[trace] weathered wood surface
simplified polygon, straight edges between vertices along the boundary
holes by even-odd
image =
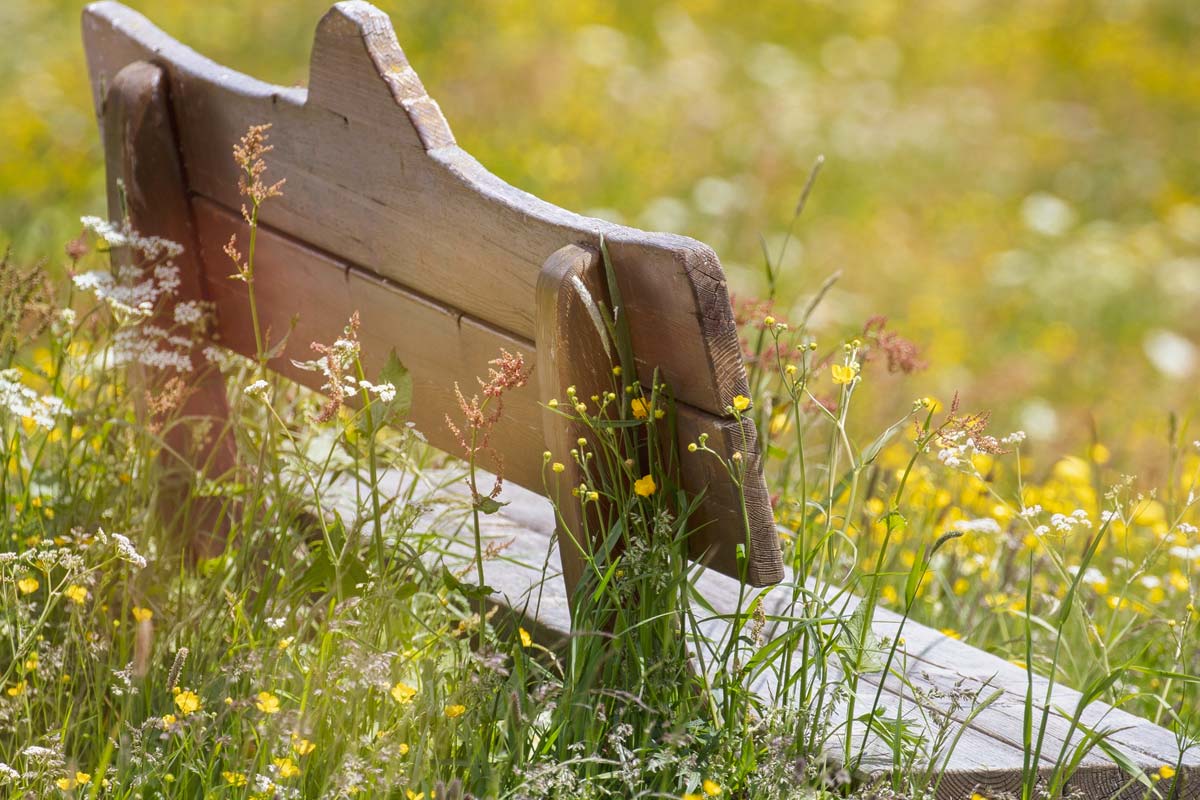
[[[112,79],[103,113],[104,146],[108,167],[107,188],[110,219],[119,220],[126,214],[137,231],[151,231],[183,246],[184,252],[174,260],[180,271],[179,298],[202,296],[199,240],[191,218],[179,151],[172,126],[167,79],[163,68],[140,61],[126,66]],[[181,502],[199,469],[214,475],[224,475],[234,464],[234,441],[229,427],[225,386],[218,372],[206,367],[198,346],[190,353],[197,372],[189,378],[189,386],[179,410],[180,417],[210,420],[209,435],[197,445],[191,429],[173,425],[164,432],[164,446],[160,460],[166,476],[160,489],[158,505],[169,525],[188,528],[190,547],[198,557],[212,556],[224,545],[221,529],[225,522],[220,499],[200,498],[192,506]],[[155,324],[167,331],[175,329],[174,302],[165,302],[156,310]],[[180,509],[191,509],[191,519],[177,519]],[[129,259],[129,253],[116,252],[115,260]]]
[[[945,768],[937,797],[964,800],[976,792],[990,798],[1020,790],[1024,751],[1021,730],[1028,676],[1024,669],[910,620],[903,627],[904,644],[881,693],[881,707],[894,719],[898,705],[920,728],[938,715],[951,713],[950,694],[966,691],[984,698],[997,689],[1003,693],[969,723],[953,753],[934,757],[934,765]],[[554,529],[554,511],[544,499],[513,486],[504,495],[509,504],[499,514],[486,519],[485,539],[495,542],[511,542],[499,559],[485,563],[486,582],[497,589],[496,602],[526,614],[528,625],[550,643],[569,636],[570,618],[561,582],[544,574],[545,553]],[[1109,739],[1149,775],[1179,761],[1178,743],[1170,731],[1104,703],[1094,703],[1084,712],[1083,721],[1089,728],[1116,731]],[[1096,748],[1083,761],[1066,786],[1085,798],[1145,798],[1147,791]],[[1050,778],[1069,730],[1069,720],[1057,712],[1075,713],[1080,693],[1060,685],[1052,693],[1051,712],[1039,768],[1043,781]],[[1200,799],[1200,747],[1185,752],[1174,795],[1171,780],[1154,784],[1162,798]],[[731,614],[736,606],[737,582],[709,570],[699,577],[695,587],[721,614]],[[473,555],[469,529],[462,528],[458,539],[444,521],[435,529],[444,534],[445,552],[449,563],[466,563]],[[890,748],[871,736],[862,768],[878,776],[891,769]],[[881,675],[865,675],[858,688],[856,715],[872,707]],[[877,609],[873,628],[880,637],[894,637],[901,618],[887,609]],[[786,581],[768,594],[767,616],[785,613],[790,589]],[[754,688],[766,698],[775,698],[776,675],[760,674]],[[708,640],[719,641],[725,621],[709,620],[701,627]],[[1045,695],[1046,679],[1034,676],[1034,698],[1038,718]],[[962,726],[971,710],[970,704],[952,713],[955,731]],[[837,596],[847,615],[859,600],[846,593]],[[855,750],[862,735],[862,726],[853,727]],[[1076,730],[1070,740],[1073,745],[1082,740],[1083,732]],[[827,743],[835,749],[840,741],[836,736]],[[768,638],[779,631],[768,626]]]
[[[468,388],[501,343],[536,360],[536,283],[546,259],[567,244],[596,248],[603,235],[615,262],[641,378],[647,385],[658,367],[678,399],[690,433],[714,430],[712,442],[729,456],[744,446],[752,526],[748,577],[757,586],[780,580],[782,565],[755,443],[732,431],[726,409],[735,395],[749,394],[723,272],[712,250],[686,237],[642,232],[566,212],[507,185],[457,146],[442,115],[401,52],[387,16],[363,2],[340,3],[323,18],[315,35],[309,89],[272,86],[217,65],[167,36],[139,14],[111,1],[87,7],[82,26],[97,110],[103,120],[104,95],[122,68],[140,60],[160,65],[168,76],[170,104],[202,261],[202,292],[217,302],[221,341],[245,353],[247,327],[225,278],[231,268],[221,251],[241,205],[230,147],[251,124],[274,124],[270,169],[288,181],[285,194],[262,207],[258,286],[277,341],[297,313],[300,321],[277,365],[288,374],[287,359],[308,356],[307,344],[336,336],[350,311],[361,310],[368,366],[381,363],[393,346],[413,372],[418,390],[415,408],[436,418],[422,428],[434,443],[448,448],[441,419],[456,380]],[[501,432],[508,478],[541,492],[542,451],[539,400],[529,388],[508,404],[511,413]],[[685,477],[691,489],[709,488],[704,515],[717,522],[730,516],[732,488],[716,473],[698,470]],[[734,530],[709,525],[701,541],[718,569],[736,572],[735,546],[746,538],[740,523]],[[432,325],[422,330],[408,318],[410,313]]]

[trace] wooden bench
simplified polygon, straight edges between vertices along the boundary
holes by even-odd
[[[1024,760],[1023,731],[1024,704],[1030,676],[1024,668],[908,619],[901,632],[904,643],[889,674],[865,674],[856,691],[859,714],[873,707],[877,692],[884,719],[901,717],[930,742],[941,719],[948,719],[950,736],[961,736],[952,751],[927,759],[923,766],[942,773],[935,796],[941,800],[969,800],[976,795],[993,800],[1020,796]],[[554,536],[554,511],[545,499],[517,488],[508,494],[510,504],[486,522],[486,539],[503,547],[503,557],[486,563],[487,584],[495,588],[503,605],[527,617],[524,624],[544,641],[567,643],[571,631],[568,599],[562,583],[544,575],[545,553]],[[1099,748],[1089,751],[1067,782],[1066,789],[1078,798],[1193,800],[1200,798],[1200,747],[1186,752],[1174,781],[1156,781],[1154,795]],[[1173,732],[1100,701],[1087,705],[1081,720],[1088,729],[1113,732],[1108,741],[1149,777],[1179,761],[1178,740]],[[1080,703],[1080,693],[1059,683],[1052,691],[1043,752],[1036,767],[1043,782],[1050,779],[1060,752],[1070,752],[1086,735],[1069,721]],[[695,587],[716,612],[701,622],[702,638],[692,638],[692,648],[712,656],[713,642],[722,642],[737,604],[738,582],[712,570],[701,574]],[[437,512],[438,531],[448,530],[443,554],[451,565],[469,563],[473,553],[467,525],[452,537],[444,509],[465,509],[465,498],[443,497]],[[872,733],[860,769],[870,777],[885,778],[893,769],[891,745]],[[779,619],[787,616],[789,574],[766,600],[766,617]],[[881,607],[874,613],[873,628],[878,637],[895,637],[902,617]],[[763,670],[751,682],[756,692],[768,701],[778,697],[777,675]],[[844,593],[831,601],[834,610],[845,616],[852,614],[859,599]],[[1035,675],[1032,682],[1036,716],[1041,714],[1048,681]],[[765,642],[785,634],[789,625],[783,621],[768,624]],[[837,736],[825,743],[836,759],[842,742]],[[994,700],[974,716],[972,705],[996,694]],[[959,705],[954,701],[965,694],[976,699]],[[861,723],[853,729],[856,743],[862,735]],[[353,492],[347,492],[347,510],[352,507]]]
[[[467,386],[502,347],[536,364],[536,381],[514,395],[497,435],[507,478],[531,491],[510,489],[511,504],[485,521],[487,538],[510,543],[503,557],[486,562],[486,578],[500,601],[525,614],[546,641],[570,635],[569,589],[580,576],[580,556],[568,549],[561,554],[564,581],[547,580],[542,566],[555,538],[556,515],[541,493],[544,448],[563,456],[579,432],[540,405],[575,384],[584,398],[608,385],[613,364],[592,319],[596,303],[612,303],[597,255],[602,235],[610,249],[644,384],[659,370],[679,400],[678,444],[707,433],[712,447],[747,464],[747,527],[732,484],[710,459],[683,459],[683,486],[706,495],[692,554],[717,569],[700,575],[698,589],[719,612],[702,626],[709,639],[720,639],[738,593],[737,546],[747,545],[747,581],[759,586],[786,580],[752,426],[738,425],[727,411],[735,395],[749,395],[722,271],[710,249],[683,237],[637,231],[565,212],[506,185],[458,148],[442,115],[403,56],[386,17],[364,2],[339,3],[320,23],[314,44],[309,90],[268,85],[214,64],[165,35],[139,15],[115,3],[94,3],[84,13],[84,38],[108,161],[111,211],[127,210],[138,229],[184,243],[184,296],[214,301],[219,342],[246,355],[256,353],[243,285],[230,280],[223,244],[243,230],[230,147],[251,124],[274,124],[272,168],[288,179],[287,194],[263,208],[256,279],[266,325],[277,333],[299,322],[271,367],[311,387],[313,375],[293,368],[291,358],[307,358],[307,342],[335,339],[351,312],[360,311],[366,366],[375,375],[394,347],[415,377],[414,420],[433,443],[451,451],[455,445],[443,422],[456,382]],[[888,676],[868,675],[859,688],[865,708],[879,695],[888,715],[902,714],[920,728],[932,717],[948,714],[964,732],[949,759],[929,765],[944,772],[937,796],[956,799],[1019,790],[1023,760],[1022,721],[1027,671],[910,621],[904,630],[903,656]],[[1175,737],[1164,729],[1097,702],[1084,715],[1088,726],[1117,729],[1110,739],[1146,775],[1177,761]],[[1069,785],[1084,797],[1146,797],[1147,790],[1096,749],[1084,759]],[[1056,688],[1040,772],[1049,774],[1060,748],[1082,738],[1060,711],[1073,712],[1079,694]],[[1170,798],[1200,798],[1200,753],[1189,751],[1168,790]],[[188,411],[222,417],[225,388],[210,380],[197,386]],[[976,717],[946,699],[963,688],[1002,694]],[[232,457],[224,440],[193,456],[218,476]],[[888,747],[875,740],[863,765],[872,772],[889,772]],[[446,557],[466,563],[474,556],[467,539],[446,535]],[[880,635],[894,634],[899,618],[881,609],[873,621]],[[767,698],[776,696],[772,675],[762,674],[755,687]],[[849,615],[856,601],[846,595],[842,612]]]
[[[375,376],[393,349],[414,378],[413,420],[433,445],[454,452],[457,443],[443,420],[455,404],[455,386],[475,387],[475,378],[503,348],[537,365],[534,380],[508,397],[491,442],[503,458],[505,479],[542,492],[547,448],[568,467],[558,486],[578,486],[582,479],[568,453],[582,431],[542,405],[574,386],[583,402],[611,388],[615,360],[595,323],[598,303],[612,307],[599,255],[601,236],[610,252],[641,380],[649,388],[657,370],[677,400],[677,442],[684,446],[705,434],[711,448],[745,463],[746,523],[736,487],[712,457],[681,460],[681,484],[692,493],[705,493],[690,546],[693,556],[730,575],[738,575],[737,549],[744,544],[746,579],[757,587],[781,580],[782,562],[753,425],[731,418],[731,400],[749,392],[723,270],[710,248],[684,237],[643,232],[566,212],[507,185],[463,151],[399,47],[387,16],[363,1],[339,3],[321,20],[315,36],[308,90],[269,85],[219,66],[165,35],[142,16],[117,3],[101,2],[83,12],[84,41],[108,165],[110,213],[127,213],[136,229],[184,244],[182,299],[202,298],[216,304],[216,337],[222,345],[253,358],[257,348],[244,284],[232,280],[224,245],[245,230],[231,148],[251,125],[272,124],[271,169],[288,180],[285,195],[262,206],[255,280],[261,324],[277,342],[295,321],[285,346],[270,359],[270,368],[316,389],[323,379],[292,364],[310,358],[309,341],[333,342],[353,312],[360,314],[364,367]],[[218,379],[199,386],[184,411],[222,417],[224,390]],[[193,457],[218,476],[232,461],[226,444]],[[573,587],[582,571],[579,552],[563,549],[563,578]],[[580,503],[567,495],[559,498],[567,526],[579,530]]]

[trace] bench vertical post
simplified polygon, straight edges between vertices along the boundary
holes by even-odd
[[[546,445],[553,459],[565,465],[562,473],[547,472],[547,491],[557,510],[557,535],[564,582],[573,611],[575,590],[583,578],[587,555],[591,555],[603,518],[599,503],[573,493],[584,481],[583,471],[571,454],[587,434],[586,426],[565,416],[575,414],[566,393],[571,386],[580,402],[591,403],[591,397],[611,391],[614,359],[596,304],[606,296],[599,278],[600,255],[593,249],[570,244],[552,254],[539,273],[536,290],[536,321],[537,385],[542,403],[554,399],[565,406],[561,411],[548,407],[543,410],[543,425]]]
[[[108,87],[103,100],[102,123],[107,172],[107,189],[110,220],[128,219],[136,232],[168,239],[185,248],[173,261],[179,269],[180,284],[176,296],[160,303],[152,322],[167,330],[175,329],[174,306],[180,300],[203,300],[200,254],[171,116],[166,75],[161,66],[138,60],[123,67]],[[164,431],[160,461],[164,473],[157,504],[162,521],[169,529],[185,525],[190,529],[177,531],[196,557],[211,557],[222,550],[228,521],[218,498],[197,498],[192,505],[190,518],[185,517],[188,486],[200,473],[216,478],[234,467],[234,444],[228,422],[229,411],[224,384],[218,370],[205,362],[198,342],[191,354],[194,373],[186,378],[188,385],[178,411],[181,416],[212,420],[205,440],[196,443],[189,426],[168,426]],[[122,252],[113,253],[114,261],[126,257]]]

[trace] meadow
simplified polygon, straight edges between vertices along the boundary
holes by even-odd
[[[1199,433],[1193,423],[1200,289],[1200,171],[1193,153],[1200,88],[1190,56],[1200,16],[1191,2],[1019,2],[997,6],[963,0],[942,4],[495,4],[387,3],[402,44],[466,149],[506,180],[567,208],[705,240],[721,254],[736,299],[753,391],[743,412],[760,430],[786,559],[797,577],[788,637],[797,653],[757,648],[753,601],[708,671],[692,669],[686,642],[705,614],[687,591],[688,500],[676,494],[668,458],[649,484],[617,468],[597,470],[590,490],[619,502],[636,547],[575,612],[581,635],[566,653],[544,646],[517,621],[481,608],[477,577],[439,567],[439,535],[471,523],[471,503],[433,503],[472,469],[429,448],[405,422],[405,373],[362,376],[353,324],[336,344],[338,384],[359,406],[337,406],[219,350],[190,368],[221,370],[235,414],[236,467],[221,480],[187,484],[174,517],[161,515],[161,452],[173,436],[207,435],[177,411],[187,382],[168,370],[188,348],[149,329],[145,308],[171,297],[170,246],[101,220],[103,170],[78,39],[78,2],[7,3],[0,22],[18,44],[0,53],[0,242],[10,249],[0,276],[0,511],[5,523],[0,555],[0,789],[15,797],[707,797],[926,796],[937,787],[926,742],[897,750],[904,768],[878,786],[854,772],[855,750],[824,761],[838,726],[833,702],[864,665],[866,643],[805,580],[830,582],[1176,731],[1182,752],[1200,740]],[[271,81],[303,83],[311,28],[325,4],[166,3],[130,3],[203,53]],[[585,409],[599,462],[618,463],[623,439],[671,408],[664,390],[613,382],[639,402],[609,410],[629,425],[613,428]],[[172,530],[206,509],[219,508],[229,542],[196,562]],[[750,690],[747,663],[797,680],[792,711],[774,709]],[[492,364],[498,391],[528,377],[528,364]],[[1147,797],[1171,782],[1175,763],[1145,779]],[[820,155],[825,159],[801,215],[796,201]],[[108,251],[131,254],[132,268],[113,274]],[[199,334],[200,316],[178,319],[177,337]],[[1021,795],[1057,792],[1026,775]],[[376,466],[402,477],[399,491],[376,479]],[[808,681],[801,664],[837,665]]]

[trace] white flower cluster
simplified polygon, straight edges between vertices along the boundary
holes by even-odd
[[[1090,566],[1085,569],[1081,580],[1085,584],[1093,587],[1106,585],[1108,581],[1107,577],[1100,570],[1095,567]],[[1073,576],[1077,575],[1079,571],[1079,567],[1074,565],[1067,567],[1067,571]]]
[[[1193,561],[1200,562],[1200,544],[1196,544],[1189,547],[1178,545],[1169,548],[1168,552],[1170,555],[1186,561]]]
[[[29,745],[21,751],[21,755],[26,758],[43,764],[60,765],[63,763],[63,758],[58,752],[52,749],[35,745]]]
[[[265,380],[260,379],[255,381],[243,389],[243,392],[246,396],[266,402],[267,398],[267,394],[269,387],[269,383]]]
[[[1050,522],[1052,528],[1058,532],[1066,534],[1072,532],[1077,526],[1090,527],[1090,520],[1086,511],[1082,509],[1076,509],[1069,515],[1058,513],[1052,514]]]
[[[154,325],[147,324],[118,330],[114,337],[112,360],[114,366],[135,363],[159,369],[173,369],[180,372],[189,372],[194,368],[190,355],[191,339],[171,334],[164,329]]]
[[[188,326],[196,324],[203,318],[204,314],[201,303],[193,300],[179,302],[174,309],[174,319],[177,324]]]
[[[1000,534],[1002,529],[998,521],[993,518],[987,517],[970,520],[963,520],[955,524],[954,528],[964,533]]]
[[[357,381],[351,377],[346,377],[342,380],[351,388],[357,386],[358,389],[371,393],[378,397],[385,403],[390,403],[396,397],[396,388],[392,383],[388,382],[380,384],[374,384],[365,380]]]
[[[145,568],[147,564],[145,557],[138,553],[130,540],[124,535],[117,533],[107,534],[102,528],[97,530],[97,538],[102,544],[111,540],[117,551],[117,555],[123,560],[134,565],[139,568]]]
[[[160,264],[154,268],[152,275],[147,277],[140,268],[126,265],[118,268],[115,272],[98,270],[77,274],[73,279],[74,284],[79,290],[89,292],[107,304],[115,312],[134,317],[149,316],[158,298],[175,294],[180,284],[179,268],[171,264]]]
[[[160,237],[146,237],[139,234],[126,222],[118,224],[93,216],[85,216],[80,219],[84,228],[100,237],[111,247],[128,247],[149,259],[174,258],[183,253],[183,247],[177,243]]]
[[[360,344],[355,339],[343,337],[336,340],[330,348],[329,355],[310,361],[291,361],[296,368],[312,372],[319,372],[327,379],[321,390],[328,393],[343,390],[347,387],[354,389],[356,382],[348,373],[352,368],[360,352]]]
[[[70,415],[71,411],[66,407],[62,399],[51,395],[42,395],[21,382],[19,369],[11,368],[0,372],[0,405],[16,418],[30,418],[38,427],[49,430],[55,427],[57,417]]]

